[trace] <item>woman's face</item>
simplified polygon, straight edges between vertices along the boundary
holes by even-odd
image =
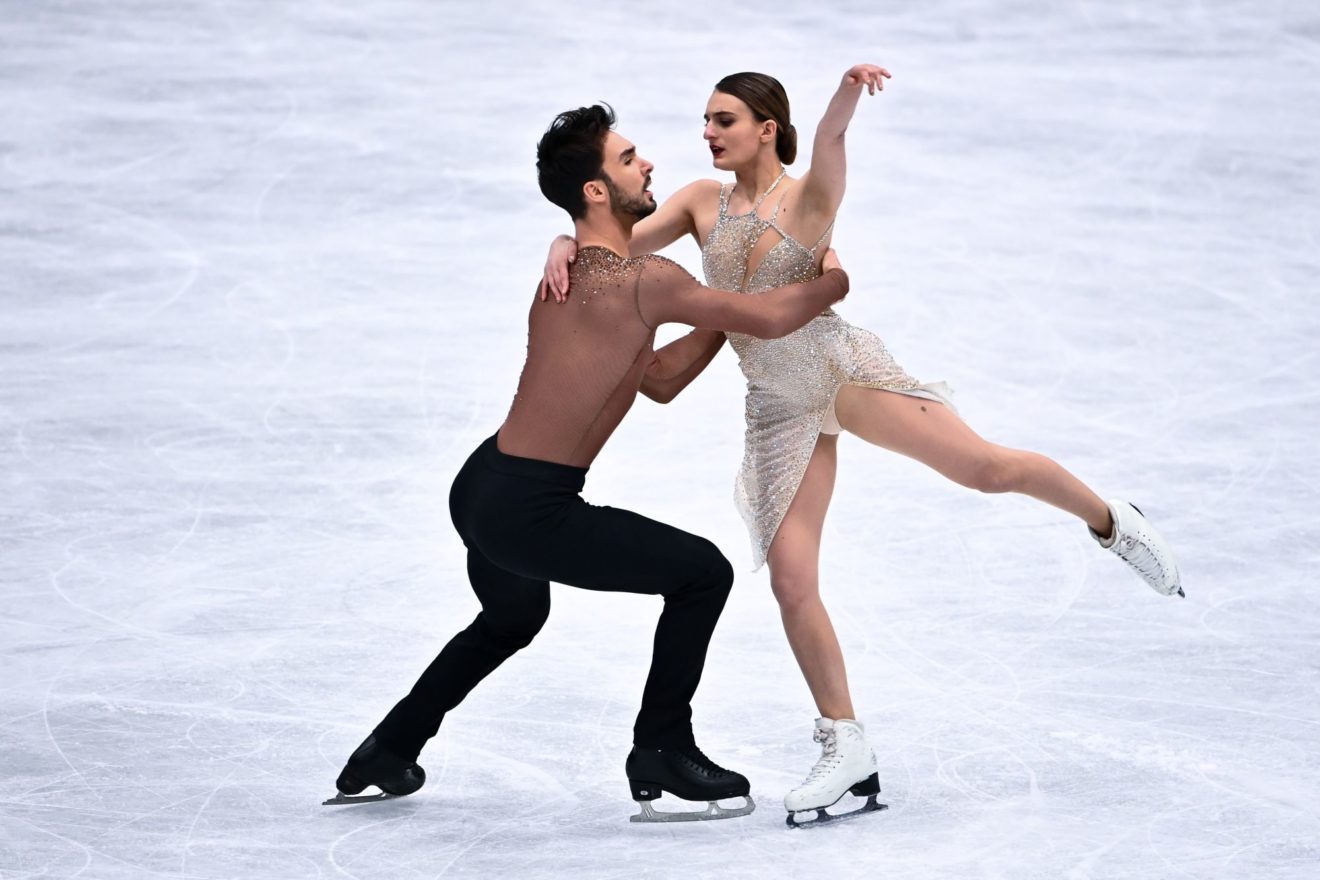
[[[714,166],[722,170],[733,170],[755,162],[763,145],[767,143],[773,144],[776,130],[774,121],[758,122],[749,107],[741,99],[716,91],[708,101],[705,114],[706,123],[703,135],[711,150]]]

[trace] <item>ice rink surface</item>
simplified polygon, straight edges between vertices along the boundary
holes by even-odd
[[[1320,597],[1320,470],[1314,451],[1320,371],[1320,13],[1313,2],[1109,2],[747,3],[606,9],[583,3],[4,2],[0,7],[0,782],[0,876],[7,878],[856,878],[1315,878],[1320,870]],[[501,423],[522,361],[527,310],[549,238],[571,227],[535,188],[533,146],[555,112],[604,98],[655,169],[658,196],[713,172],[700,134],[703,106],[716,79],[744,68],[776,74],[789,90],[808,168],[811,131],[845,68],[865,60],[894,72],[885,94],[864,99],[849,134],[850,182],[835,241],[854,288],[841,313],[880,334],[914,376],[953,384],[965,419],[990,439],[1051,454],[1103,493],[1139,503],[1179,553],[1188,599],[1159,598],[1064,514],[1022,497],[975,495],[904,459],[846,437],[822,560],[823,591],[841,634],[859,714],[875,740],[889,812],[809,833],[785,831],[780,798],[813,764],[812,703],[785,643],[765,571],[755,573],[730,491],[741,452],[741,378],[731,351],[670,407],[640,401],[592,472],[587,499],[638,510],[713,538],[740,570],[696,703],[697,736],[713,758],[748,773],[761,809],[746,819],[689,826],[634,827],[623,767],[659,600],[555,590],[552,619],[538,640],[476,690],[422,755],[430,782],[407,800],[323,809],[342,760],[475,609],[445,505],[449,482],[467,452]],[[695,245],[668,252],[699,273]]]

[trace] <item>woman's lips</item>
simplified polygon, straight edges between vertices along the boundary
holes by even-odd
[[[712,154],[716,157],[720,156],[725,150],[721,147],[713,145],[710,147]]]

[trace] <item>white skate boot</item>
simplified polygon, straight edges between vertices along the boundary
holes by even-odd
[[[785,806],[788,812],[787,823],[790,828],[804,827],[885,809],[887,805],[877,803],[876,797],[880,791],[876,759],[865,737],[863,726],[855,720],[818,718],[813,739],[822,745],[821,756],[803,784],[786,795]],[[831,815],[825,810],[838,802],[847,793],[867,798],[865,805],[848,812]],[[798,821],[803,814],[816,813],[814,818]]]
[[[1112,500],[1107,502],[1113,522],[1113,532],[1107,540],[1100,537],[1093,529],[1088,529],[1100,546],[1111,550],[1139,574],[1160,595],[1185,595],[1180,582],[1180,575],[1171,551],[1167,544],[1135,506],[1123,500]]]

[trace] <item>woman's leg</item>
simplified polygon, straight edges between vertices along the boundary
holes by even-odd
[[[940,403],[903,394],[857,386],[843,386],[836,397],[836,414],[843,428],[869,442],[920,461],[959,484],[987,493],[1014,492],[1028,495],[1078,516],[1104,539],[1111,534],[1112,522],[1108,506],[1087,486],[1053,460],[1036,453],[1007,448],[986,441]]]
[[[851,719],[855,717],[849,693],[843,656],[835,633],[819,594],[818,562],[822,528],[834,484],[837,459],[837,435],[820,435],[804,477],[770,546],[768,554],[772,589],[779,604],[786,635],[821,715],[831,719]]]

